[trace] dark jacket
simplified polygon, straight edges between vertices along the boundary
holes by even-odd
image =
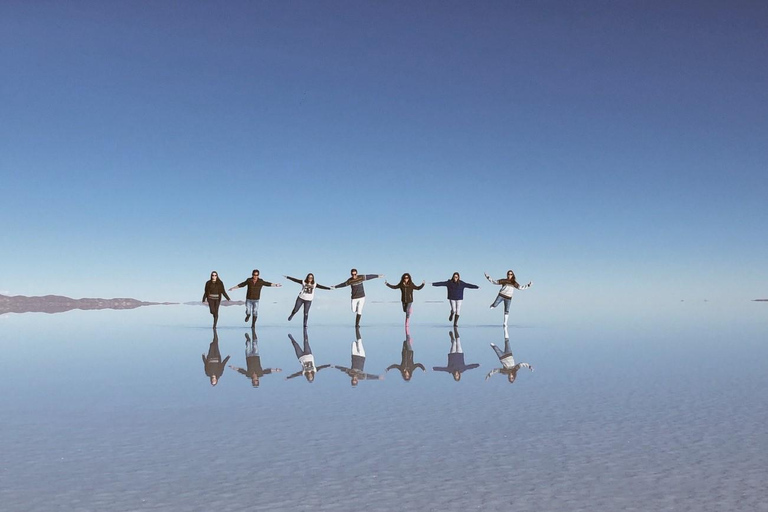
[[[351,278],[335,286],[334,288],[339,288],[349,286],[351,286],[351,299],[356,299],[365,297],[365,294],[363,284],[364,281],[374,279],[380,277],[374,273],[370,275],[359,275],[355,278]]]
[[[455,282],[451,278],[451,280],[440,282],[435,282],[431,284],[434,286],[447,286],[447,296],[448,300],[463,300],[463,294],[465,288],[475,289],[479,289],[479,286],[461,281]]]
[[[400,289],[401,293],[401,302],[405,304],[412,303],[413,301],[413,290],[420,290],[424,287],[424,283],[418,286],[414,285],[410,279],[408,284],[398,283],[397,285],[393,285],[386,283],[389,288],[396,289]]]
[[[272,283],[261,279],[254,283],[252,278],[249,278],[244,281],[238,285],[238,289],[247,286],[246,300],[260,300],[260,295],[262,287],[267,286],[267,287],[272,286]]]
[[[210,295],[214,294],[222,295],[228,300],[230,300],[223,283],[221,280],[214,281],[210,280],[206,282],[203,296],[202,301],[205,302]]]

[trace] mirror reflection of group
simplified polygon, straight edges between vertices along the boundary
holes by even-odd
[[[308,383],[314,383],[317,374],[322,370],[332,367],[346,374],[350,379],[351,386],[355,387],[363,380],[383,380],[384,376],[365,372],[366,355],[360,326],[355,326],[355,335],[351,345],[351,361],[349,367],[329,364],[317,365],[309,341],[308,328],[303,328],[303,344],[299,344],[290,333],[288,337],[300,366],[300,370],[286,377],[286,381],[303,375]],[[264,376],[282,372],[280,368],[263,368],[259,351],[259,342],[255,327],[252,326],[250,334],[245,332],[245,368],[229,365],[230,369],[248,378],[253,388],[258,388]],[[458,327],[454,326],[449,332],[450,346],[447,365],[442,367],[434,366],[432,371],[450,373],[455,381],[460,381],[463,373],[479,367],[478,363],[466,364]],[[499,349],[494,343],[490,344],[501,364],[501,368],[496,368],[487,373],[486,380],[496,373],[506,374],[510,383],[514,383],[518,372],[522,367],[533,371],[533,367],[527,363],[517,363],[510,347],[508,328],[504,326],[504,350]],[[202,355],[205,373],[212,386],[216,386],[222,377],[230,357],[222,358],[219,347],[218,329],[214,328],[212,341],[209,346],[208,353]],[[414,362],[414,349],[409,326],[405,328],[406,337],[402,345],[400,364],[393,364],[386,368],[386,373],[396,368],[404,381],[410,382],[416,370],[428,371],[423,364]]]
[[[308,273],[304,279],[284,275],[287,279],[302,286],[288,319],[290,322],[298,312],[303,309],[303,327],[308,327],[309,313],[316,289],[332,290],[349,286],[351,290],[351,308],[355,316],[355,325],[360,326],[365,299],[364,281],[385,277],[383,274],[369,274],[361,275],[353,268],[348,279],[334,286],[326,286],[318,284],[313,273]],[[255,327],[258,318],[259,304],[262,287],[281,287],[282,283],[271,283],[260,278],[260,270],[254,269],[251,277],[226,290],[216,271],[212,272],[209,279],[205,284],[202,302],[207,302],[213,319],[213,328],[217,327],[220,306],[222,297],[229,301],[228,291],[246,287],[245,322],[251,321],[251,327]],[[459,272],[454,272],[450,280],[433,282],[432,286],[447,288],[447,298],[450,305],[449,321],[458,326],[465,289],[479,289],[479,286],[461,281]],[[503,325],[508,325],[509,307],[515,290],[523,290],[531,287],[532,281],[522,286],[517,282],[513,270],[508,270],[505,278],[493,279],[486,273],[485,278],[493,284],[502,286],[490,307],[492,310],[504,302],[504,316]],[[398,284],[391,284],[385,280],[384,283],[388,288],[400,290],[402,308],[405,315],[405,325],[407,329],[410,325],[410,319],[413,312],[414,291],[423,289],[425,281],[416,286],[410,274],[406,272],[402,275]]]

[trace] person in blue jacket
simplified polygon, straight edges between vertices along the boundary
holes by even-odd
[[[454,327],[453,331],[449,331],[449,335],[451,340],[451,348],[448,357],[448,362],[446,367],[433,367],[433,371],[441,371],[450,373],[457,382],[461,380],[461,374],[466,371],[477,368],[481,365],[475,363],[467,365],[465,362],[464,355],[460,340],[458,329]]]
[[[432,283],[432,286],[443,286],[447,287],[447,297],[449,301],[451,309],[449,317],[449,322],[453,320],[454,326],[457,326],[460,313],[464,290],[465,288],[474,289],[479,289],[479,286],[472,284],[463,282],[460,278],[460,274],[458,272],[454,272],[452,278],[447,281]]]

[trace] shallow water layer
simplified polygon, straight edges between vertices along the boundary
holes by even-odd
[[[214,340],[207,318],[196,309],[137,310],[7,315],[0,320],[1,369],[4,378],[0,424],[5,441],[0,476],[0,500],[3,510],[379,510],[743,510],[768,510],[764,481],[768,458],[767,409],[761,391],[766,389],[764,312],[752,317],[686,321],[660,328],[579,327],[511,324],[508,334],[516,361],[530,363],[536,371],[521,369],[512,385],[504,374],[485,376],[501,364],[489,344],[505,345],[502,327],[468,324],[457,329],[465,363],[481,365],[463,372],[460,380],[433,367],[445,367],[456,344],[448,325],[413,325],[409,331],[415,362],[424,364],[407,383],[393,364],[400,364],[405,331],[400,324],[364,324],[358,333],[365,352],[365,373],[384,380],[362,380],[354,387],[349,374],[332,366],[317,373],[314,380],[286,377],[301,370],[289,334],[303,347],[304,335],[300,325],[262,325],[256,329],[261,366],[283,370],[262,376],[256,388],[250,378],[227,366],[214,387],[203,362]],[[358,334],[352,326],[320,325],[306,331],[316,363],[350,368]],[[230,323],[217,329],[218,349],[229,365],[245,368],[250,328]]]

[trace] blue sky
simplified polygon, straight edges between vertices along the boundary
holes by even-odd
[[[314,271],[320,283],[335,284],[346,277],[351,266],[395,280],[403,271],[426,281],[445,280],[457,269],[465,280],[481,284],[483,270],[499,276],[512,267],[522,281],[534,280],[529,307],[555,313],[565,308],[691,300],[743,301],[767,296],[768,196],[768,7],[762,2],[194,2],[6,2],[0,4],[0,181],[2,209],[0,292],[17,295],[128,296],[146,300],[197,301],[210,271],[215,268],[229,287],[258,267],[267,280]],[[297,289],[274,290],[276,300],[292,302]],[[496,290],[487,286],[481,302],[491,301]],[[444,291],[434,289],[424,299],[442,299]],[[376,293],[395,300],[382,285]]]

